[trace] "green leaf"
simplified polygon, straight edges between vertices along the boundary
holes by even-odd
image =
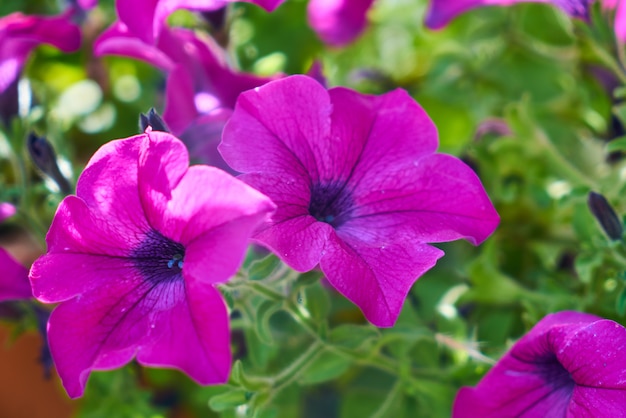
[[[334,345],[351,349],[355,349],[360,347],[381,335],[378,329],[369,325],[364,325],[344,324],[336,327],[331,330],[329,337],[330,342]]]
[[[587,283],[591,283],[595,270],[602,265],[603,259],[602,254],[595,252],[588,253],[579,254],[576,258],[574,263],[575,269],[582,282]]]
[[[250,280],[262,280],[272,275],[275,270],[280,267],[282,261],[272,254],[262,259],[252,262],[252,263],[248,271],[248,276]]]
[[[244,404],[248,402],[254,393],[246,390],[237,388],[227,392],[214,396],[210,398],[208,403],[210,408],[215,411],[218,412],[224,411]]]
[[[261,391],[270,387],[269,382],[262,380],[258,378],[251,378],[245,373],[243,364],[240,360],[236,360],[232,368],[230,377],[230,381],[235,384],[242,386],[242,388],[252,392]]]
[[[325,351],[305,370],[299,380],[301,384],[316,384],[334,379],[344,373],[351,365],[351,359],[345,356],[329,351]]]
[[[611,152],[626,151],[626,136],[621,136],[607,143],[606,148],[607,152]]]
[[[302,290],[303,296],[298,298],[298,302],[302,304],[311,315],[314,318],[319,321],[326,319],[330,311],[330,300],[327,289],[325,289],[321,283],[317,282],[312,285],[307,287]]]

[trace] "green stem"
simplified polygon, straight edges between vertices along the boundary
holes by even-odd
[[[380,406],[369,418],[382,418],[389,417],[391,410],[396,403],[397,399],[401,394],[402,382],[399,378],[398,381],[394,384],[393,388],[389,391],[384,401]]]
[[[325,349],[325,345],[319,341],[315,341],[297,360],[278,374],[273,380],[272,385],[276,393],[280,392],[283,388],[294,381],[298,377],[307,370],[310,365],[322,354]]]

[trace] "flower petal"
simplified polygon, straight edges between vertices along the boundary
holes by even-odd
[[[438,145],[437,133],[435,125],[423,109],[405,91],[398,89],[380,96],[368,96],[343,88],[334,88],[329,91],[333,108],[331,138],[326,145],[326,155],[321,155],[318,159],[326,160],[327,170],[343,173],[335,179],[347,181],[351,188],[356,188],[361,182],[365,182],[364,188],[372,190],[374,179],[389,178],[387,172],[400,164],[409,165],[423,157],[434,153]]]
[[[84,201],[86,205],[96,218],[104,220],[117,230],[120,236],[133,236],[132,232],[145,231],[149,229],[139,196],[137,185],[137,178],[139,154],[140,149],[145,139],[145,135],[138,135],[127,139],[111,141],[100,148],[89,161],[78,181],[76,194]]]
[[[332,106],[326,90],[317,82],[307,76],[293,76],[266,84],[253,90],[246,91],[239,96],[233,115],[225,127],[219,150],[227,163],[236,170],[243,173],[260,171],[283,174],[296,172],[301,176],[307,176],[310,169],[315,169],[317,164],[314,151],[305,145],[313,144],[318,150],[324,147],[318,141],[329,136],[330,130],[330,117]],[[259,155],[272,156],[260,159]]]
[[[190,74],[184,67],[179,65],[169,74],[166,86],[166,102],[163,117],[170,128],[175,135],[179,135],[200,115],[196,108],[194,99],[195,95],[193,81]]]
[[[32,293],[28,278],[28,270],[14,259],[5,249],[0,248],[0,270],[2,271],[2,275],[0,275],[0,303],[7,300],[26,299],[32,297]]]
[[[577,385],[623,391],[626,389],[626,359],[622,356],[621,347],[626,346],[626,328],[616,322],[608,320],[597,320],[589,324],[583,323],[577,326],[559,327],[551,332],[550,337],[552,344],[558,347],[562,347],[557,353],[557,357],[561,364],[569,371]]]
[[[247,216],[242,216],[211,229],[204,234],[194,239],[186,248],[184,273],[200,282],[207,283],[218,283],[225,282],[236,273],[242,263],[253,232],[266,216],[266,212],[260,212]],[[207,269],[207,265],[211,267],[210,273]]]
[[[51,45],[65,52],[72,52],[80,47],[80,29],[70,21],[72,10],[66,12],[57,16],[33,16],[15,13],[0,18],[0,42],[2,46],[0,50],[0,93],[4,92],[18,76],[32,49],[43,43]]]
[[[197,238],[214,228],[238,219],[253,216],[259,222],[276,207],[268,198],[249,186],[217,168],[205,166],[195,166],[186,170],[188,159],[184,146],[180,141],[172,142],[172,137],[167,134],[158,134],[163,141],[146,149],[142,157],[142,166],[140,171],[139,186],[148,218],[155,230],[162,231],[169,238],[184,245],[190,244]],[[150,140],[154,142],[155,133],[150,133]],[[242,228],[246,229],[244,221]]]
[[[626,405],[626,390],[610,390],[603,388],[598,388],[581,386],[577,386],[574,390],[571,401],[567,410],[567,417],[585,418],[606,417],[620,417],[624,416],[624,405]]]
[[[532,377],[532,371],[528,372],[531,376],[524,376],[524,371],[517,369],[509,371],[513,375],[509,383],[503,380],[490,384],[488,389],[463,387],[458,393],[453,405],[452,418],[473,418],[477,416],[488,418],[513,417],[525,418],[563,416],[570,398],[570,391],[555,391],[544,383],[542,379]],[[519,372],[520,377],[516,378]]]
[[[121,209],[122,205],[111,202],[112,207],[107,209],[104,214],[96,209],[89,208],[83,200],[75,196],[68,196],[60,203],[46,238],[49,253],[75,253],[98,254],[122,257],[129,255],[132,250],[141,243],[143,236],[149,229],[147,222],[135,215],[133,220],[118,215],[116,211]]]
[[[177,282],[178,286],[163,284],[155,284],[145,280],[136,269],[130,268],[117,271],[116,280],[100,281],[101,287],[60,304],[52,313],[48,325],[48,334],[50,349],[63,384],[70,397],[81,396],[91,370],[98,369],[103,370],[119,367],[129,362],[140,345],[149,345],[158,337],[149,332],[154,313],[170,308],[184,300],[184,289],[182,281]],[[170,292],[169,299],[164,301],[162,292]],[[98,274],[96,270],[91,270],[94,276]]]
[[[115,55],[124,56],[140,60],[148,63],[164,71],[171,71],[175,67],[176,63],[164,48],[147,43],[142,39],[138,37],[122,22],[115,22],[112,26],[107,29],[99,36],[94,45],[94,53],[96,56],[109,55]],[[161,45],[166,41],[161,41]]]
[[[137,355],[138,362],[146,366],[169,367],[180,369],[201,384],[214,384],[225,383],[228,379],[231,363],[231,359],[228,317],[226,307],[219,292],[212,286],[186,279],[185,286],[188,302],[178,304],[169,311],[160,313],[153,322],[154,327],[152,331],[155,335],[160,335],[151,344],[141,347]]]
[[[132,261],[124,257],[109,257],[100,255],[80,253],[48,253],[36,260],[31,269],[29,276],[31,282],[33,295],[40,301],[46,303],[52,303],[61,302],[86,293],[94,292],[98,289],[106,289],[112,277],[119,278],[128,275],[128,269],[132,268]]]
[[[325,43],[336,46],[342,46],[348,44],[358,37],[365,28],[367,23],[366,14],[374,0],[310,0],[307,9],[307,13],[309,25],[315,30],[318,35]]]
[[[499,217],[476,174],[465,164],[457,158],[441,154],[434,154],[423,158],[405,162],[399,161],[393,165],[374,166],[366,172],[354,190],[355,209],[351,214],[352,219],[348,223],[352,228],[373,229],[403,239],[416,240],[420,242],[441,242],[464,238],[476,245],[485,240],[495,229],[499,222]]]
[[[158,28],[162,27],[162,22],[156,24],[154,19],[156,10],[159,0],[118,0],[116,3],[116,9],[120,21],[124,23],[133,34],[147,44],[154,44],[159,34]]]
[[[369,242],[364,241],[361,237],[353,237],[343,230],[342,233],[331,233],[320,265],[329,282],[341,293],[361,309],[369,322],[380,327],[391,327],[396,321],[408,292],[415,281],[425,272],[434,266],[438,258],[442,257],[444,252],[431,246],[408,241],[390,242],[376,237]]]

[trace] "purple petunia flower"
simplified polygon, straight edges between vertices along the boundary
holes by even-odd
[[[123,23],[117,22],[98,39],[95,46],[96,55],[112,54],[131,57],[145,61],[164,71],[168,74],[166,89],[166,102],[163,118],[173,133],[184,141],[193,159],[231,171],[217,151],[223,127],[231,114],[238,96],[241,92],[256,87],[276,78],[266,78],[234,71],[228,65],[225,52],[210,38],[197,36],[193,31],[184,29],[163,27],[156,45],[147,44],[142,40],[133,35]]]
[[[453,406],[453,417],[519,417],[523,418],[542,417],[624,417],[626,402],[626,368],[621,350],[626,343],[626,329],[618,323],[588,314],[570,311],[565,311],[546,316],[511,348],[507,354],[488,372],[475,388],[466,387],[459,390]]]
[[[445,26],[457,16],[472,9],[485,6],[508,6],[519,3],[546,3],[554,5],[573,17],[588,20],[590,8],[595,0],[431,0],[425,21],[426,26],[432,29],[439,29]],[[615,24],[615,31],[617,39],[626,43],[626,2],[619,0],[600,0],[604,9],[616,10]]]
[[[80,47],[80,29],[70,21],[73,10],[58,16],[33,16],[15,13],[0,18],[0,95],[17,79],[31,51],[40,44],[45,43],[56,47],[65,52],[72,52]]]
[[[228,163],[236,170],[246,173],[242,179],[272,198],[278,206],[276,213],[254,236],[257,241],[267,246],[296,271],[305,272],[319,266],[334,287],[361,308],[367,319],[377,326],[392,326],[396,320],[408,291],[417,278],[434,265],[444,252],[427,244],[464,238],[475,244],[482,242],[494,231],[499,219],[477,176],[469,167],[455,157],[435,153],[438,144],[436,128],[424,110],[403,90],[396,90],[378,97],[365,95],[343,88],[326,89],[307,76],[292,76],[240,94],[232,117],[226,125],[220,150]]]
[[[141,39],[148,44],[157,42],[165,23],[166,18],[175,11],[181,9],[186,9],[196,11],[212,11],[227,6],[228,4],[238,0],[117,0],[116,5],[119,20],[125,24],[133,35]],[[263,8],[268,11],[272,11],[281,4],[284,0],[240,0],[246,2],[255,4]]]
[[[78,180],[76,196],[69,196],[60,204],[47,236],[48,252],[34,263],[29,276],[37,300],[48,303],[62,302],[51,314],[48,326],[50,350],[65,388],[71,397],[81,396],[91,370],[106,370],[122,366],[134,357],[141,365],[177,368],[201,384],[223,383],[227,380],[231,362],[229,339],[228,314],[221,296],[213,285],[225,281],[236,272],[243,258],[250,234],[275,206],[269,199],[221,170],[206,166],[188,166],[188,155],[183,143],[167,133],[148,131],[144,134],[106,144],[92,158]]]
[[[319,37],[326,43],[335,46],[343,46],[352,42],[362,33],[366,26],[367,22],[366,15],[374,0],[310,0],[307,7],[309,25],[313,28]]]
[[[8,300],[25,299],[32,297],[31,289],[28,280],[28,270],[15,260],[5,249],[0,247],[0,270],[2,273],[0,276],[0,303]],[[0,202],[0,223],[15,214],[15,207],[8,203]]]
[[[427,13],[425,22],[427,27],[434,29],[438,29],[444,27],[457,16],[472,9],[485,6],[508,6],[519,3],[550,3],[560,8],[573,17],[587,19],[589,14],[589,7],[594,0],[431,0]]]

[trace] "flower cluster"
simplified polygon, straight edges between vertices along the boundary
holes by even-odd
[[[404,89],[396,88],[374,96],[343,87],[328,88],[312,76],[276,74],[267,78],[237,70],[219,42],[195,30],[169,26],[167,19],[175,10],[210,11],[221,9],[234,0],[116,0],[117,19],[93,44],[94,56],[117,55],[142,60],[166,74],[163,120],[154,110],[142,117],[142,134],[107,142],[89,159],[75,186],[62,175],[51,143],[24,129],[33,165],[60,183],[59,203],[45,238],[47,250],[27,269],[0,247],[0,301],[31,298],[56,307],[39,314],[48,320],[46,334],[54,364],[70,398],[83,396],[91,372],[118,368],[134,360],[141,365],[179,370],[201,385],[228,383],[233,359],[230,322],[233,304],[226,305],[223,290],[228,287],[236,300],[239,287],[257,292],[254,297],[269,299],[251,306],[249,315],[282,309],[307,327],[306,308],[290,289],[311,286],[286,274],[277,279],[282,287],[277,291],[240,274],[235,284],[226,284],[239,272],[251,243],[265,247],[287,266],[300,273],[320,270],[329,284],[363,313],[355,320],[385,328],[395,326],[414,283],[432,269],[445,254],[436,244],[463,239],[476,246],[487,240],[500,224],[499,215],[476,171],[462,159],[440,152],[438,129],[424,108]],[[511,348],[474,388],[461,388],[454,402],[454,417],[621,416],[626,404],[626,370],[616,348],[626,341],[626,329],[615,322],[585,313],[568,311],[546,316]],[[23,67],[32,49],[43,42],[67,52],[79,49],[81,29],[71,20],[97,5],[97,0],[74,0],[66,14],[48,17],[13,14],[0,19],[0,96],[16,88]],[[365,30],[374,0],[309,0],[307,10],[308,22],[324,42],[335,47],[350,44]],[[425,26],[438,30],[460,14],[480,6],[515,4],[527,0],[430,0]],[[590,193],[589,206],[615,246],[623,238],[622,220],[602,194]],[[616,38],[626,42],[626,1],[604,0],[601,6],[615,14]],[[551,3],[576,19],[589,20],[591,0],[537,2]],[[250,379],[249,386],[277,389],[296,379],[290,374],[302,364],[296,362],[278,379]],[[285,0],[246,0],[271,13]],[[0,223],[16,213],[14,205],[0,202]],[[398,366],[386,357],[374,366],[388,372]],[[315,341],[321,347],[327,343],[324,335]],[[406,360],[407,375],[414,367]],[[236,379],[244,380],[241,368]]]

